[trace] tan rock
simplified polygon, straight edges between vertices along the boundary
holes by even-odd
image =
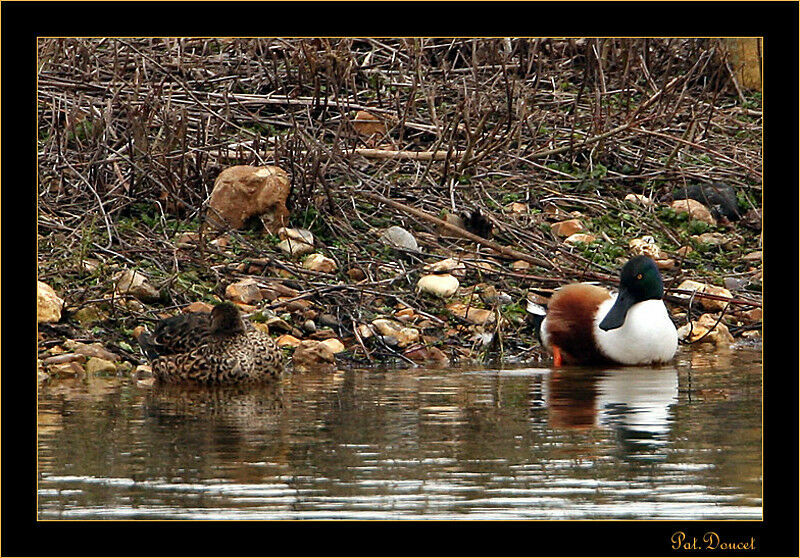
[[[195,232],[185,232],[181,233],[178,233],[175,238],[175,245],[180,249],[190,249],[197,245],[199,238],[199,233]]]
[[[701,203],[695,200],[686,198],[688,199],[674,200],[670,206],[677,212],[688,212],[691,218],[705,222],[712,225],[717,225],[716,221],[711,214],[709,209]]]
[[[285,239],[278,243],[277,246],[280,250],[291,256],[299,256],[314,252],[314,246],[305,242],[289,239]]]
[[[571,245],[574,245],[579,242],[586,243],[590,243],[595,241],[596,237],[590,234],[580,233],[575,233],[566,238],[564,242]]]
[[[225,293],[225,297],[229,300],[249,305],[257,303],[263,300],[258,282],[253,279],[245,279],[243,280],[229,284],[226,288]]]
[[[496,270],[494,266],[490,263],[486,261],[470,261],[472,267],[473,267],[481,273],[486,274],[495,274]],[[500,267],[499,263],[494,264],[498,267]]]
[[[394,316],[399,320],[403,322],[407,322],[412,320],[417,316],[412,308],[404,308],[395,312]]]
[[[303,268],[313,271],[325,273],[332,273],[336,271],[337,267],[335,260],[318,253],[314,253],[307,257],[303,263]]]
[[[49,323],[58,322],[61,318],[61,312],[64,304],[64,300],[60,298],[50,286],[40,281],[37,281],[37,323]]]
[[[512,262],[511,267],[514,271],[525,271],[530,269],[531,265],[528,261],[522,260],[519,260]]]
[[[458,258],[449,258],[428,264],[423,267],[423,270],[430,273],[449,273],[455,276],[463,276],[465,274],[466,268],[465,264]]]
[[[762,321],[763,317],[763,312],[761,308],[754,308],[746,311],[742,311],[737,315],[740,317],[747,323],[756,323]]]
[[[276,302],[282,302],[286,303],[281,307],[286,311],[290,312],[299,311],[304,311],[310,308],[312,304],[309,300],[303,299],[293,300],[292,297],[282,297],[278,297]]]
[[[402,324],[393,320],[380,318],[373,321],[372,324],[382,336],[394,337],[397,341],[398,346],[402,348],[418,341],[420,337],[419,330],[410,327],[406,327]]]
[[[276,342],[279,348],[290,347],[294,348],[297,347],[301,344],[301,340],[289,334],[285,334],[277,338]]]
[[[711,343],[717,346],[727,346],[734,342],[734,339],[726,325],[721,321],[717,324],[718,316],[710,314],[703,314],[698,320],[685,324],[678,329],[678,337],[689,342]]]
[[[334,337],[321,341],[321,344],[325,345],[333,354],[337,354],[346,350],[345,345],[338,339]]]
[[[356,267],[352,267],[346,271],[347,276],[353,281],[357,281],[356,282],[364,280],[366,277],[366,275],[362,269]]]
[[[716,246],[723,246],[730,243],[731,239],[720,233],[714,232],[710,232],[697,235],[693,235],[692,238],[700,242]]]
[[[327,368],[335,363],[335,359],[334,354],[329,347],[320,341],[314,340],[304,340],[296,348],[292,357],[292,362],[295,367],[302,369],[323,367]]]
[[[418,282],[416,287],[418,292],[428,293],[441,298],[446,298],[452,296],[457,290],[459,286],[459,280],[452,275],[448,274],[432,274],[421,277]]]
[[[74,311],[72,317],[84,327],[93,323],[102,321],[108,318],[105,312],[96,304],[91,304]]]
[[[410,359],[418,362],[431,361],[442,363],[450,362],[448,356],[438,348],[434,346],[425,346],[421,347],[413,348],[404,352],[404,356]]]
[[[47,373],[60,378],[69,377],[74,377],[85,373],[84,366],[80,363],[76,361],[70,361],[72,362],[54,364],[46,367]]]
[[[517,214],[522,214],[528,212],[528,207],[526,204],[519,202],[513,202],[508,204],[503,208],[505,212]]]
[[[136,298],[144,302],[154,302],[160,298],[159,291],[147,282],[147,276],[143,273],[136,270],[126,269],[114,275],[116,292],[120,294],[127,294]]]
[[[281,227],[277,231],[277,236],[282,240],[290,240],[304,243],[314,245],[315,240],[312,232],[306,229]]]
[[[86,344],[73,340],[68,340],[64,342],[64,347],[79,355],[84,355],[88,357],[95,357],[114,362],[116,362],[120,359],[119,355],[111,352],[106,349],[99,343]]]
[[[93,375],[107,373],[116,373],[116,365],[111,361],[96,357],[91,357],[85,365],[85,369],[88,374]]]
[[[272,316],[265,322],[271,331],[280,331],[289,333],[293,334],[297,331],[291,325],[284,320],[277,316]]]
[[[669,270],[675,268],[675,263],[674,259],[660,259],[655,261],[657,267],[661,270]]]
[[[290,181],[286,171],[274,166],[257,167],[240,165],[224,169],[217,178],[209,201],[208,222],[219,229],[229,226],[239,230],[251,216],[259,216],[267,229],[272,232],[288,222],[289,211],[285,204],[290,191]]]
[[[690,280],[684,280],[678,287],[679,290],[683,290],[694,291],[728,298],[732,298],[732,293],[727,289]],[[698,297],[694,300],[699,303],[702,308],[712,311],[720,311],[724,309],[727,303],[721,300],[715,300]],[[675,293],[677,297],[689,299],[689,295]]]
[[[472,307],[468,307],[464,304],[455,302],[447,305],[447,309],[451,311],[457,317],[464,319],[473,324],[483,325],[484,324],[494,323],[496,319],[495,312],[490,310]]]
[[[680,257],[686,257],[686,256],[694,251],[692,247],[687,245],[682,247],[681,247],[676,250],[676,254]]]
[[[195,301],[184,307],[182,310],[183,313],[201,312],[205,313],[209,313],[214,309],[213,305],[205,302],[199,301]]]
[[[357,328],[357,332],[362,339],[368,339],[374,335],[373,330],[366,324],[360,324]]]
[[[360,110],[356,114],[352,123],[355,130],[359,135],[368,137],[375,136],[381,137],[386,134],[386,125],[382,117],[376,114],[364,110]]]
[[[552,224],[551,229],[554,234],[560,237],[565,238],[584,230],[584,227],[578,219],[568,219],[570,220],[560,221]]]
[[[650,257],[655,260],[660,260],[665,258],[661,251],[660,247],[656,243],[654,237],[648,235],[640,238],[632,239],[629,243],[629,247],[633,255],[645,255]]]
[[[239,308],[242,313],[249,314],[257,311],[258,307],[254,305],[247,304],[237,301],[232,301],[233,304]]]

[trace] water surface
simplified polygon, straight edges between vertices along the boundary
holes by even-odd
[[[129,379],[96,378],[85,381],[63,381],[40,387],[38,410],[39,519],[752,519],[761,519],[762,463],[761,349],[743,347],[728,352],[681,351],[673,365],[659,368],[566,368],[555,371],[545,367],[413,369],[351,369],[328,373],[297,373],[276,387],[202,388],[143,386]]]

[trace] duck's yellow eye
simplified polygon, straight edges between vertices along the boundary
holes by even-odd
[[[639,280],[643,279],[642,278],[642,274],[640,273],[638,274],[637,274],[636,278]]]

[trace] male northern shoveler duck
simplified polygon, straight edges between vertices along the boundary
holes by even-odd
[[[618,293],[613,295],[603,288],[585,283],[568,285],[557,290],[549,301],[546,315],[541,323],[540,332],[543,345],[554,353],[554,366],[560,366],[564,363],[603,363],[611,362],[628,365],[664,363],[672,359],[677,349],[677,332],[663,302],[663,285],[661,275],[654,261],[646,256],[637,256],[628,261],[622,268]]]
[[[226,302],[218,305],[209,313],[198,312],[179,315],[160,321],[152,334],[144,333],[139,336],[138,340],[148,358],[152,360],[153,373],[157,380],[168,383],[230,384],[265,381],[280,377],[284,369],[283,357],[281,351],[269,336],[255,328],[250,322],[244,319],[235,305]]]

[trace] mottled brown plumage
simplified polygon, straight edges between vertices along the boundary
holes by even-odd
[[[269,336],[258,330],[242,318],[237,307],[229,303],[224,303],[215,307],[211,313],[189,313],[160,321],[153,334],[141,334],[139,341],[152,363],[153,373],[160,382],[172,383],[228,384],[266,381],[280,377],[284,369],[282,353]]]

